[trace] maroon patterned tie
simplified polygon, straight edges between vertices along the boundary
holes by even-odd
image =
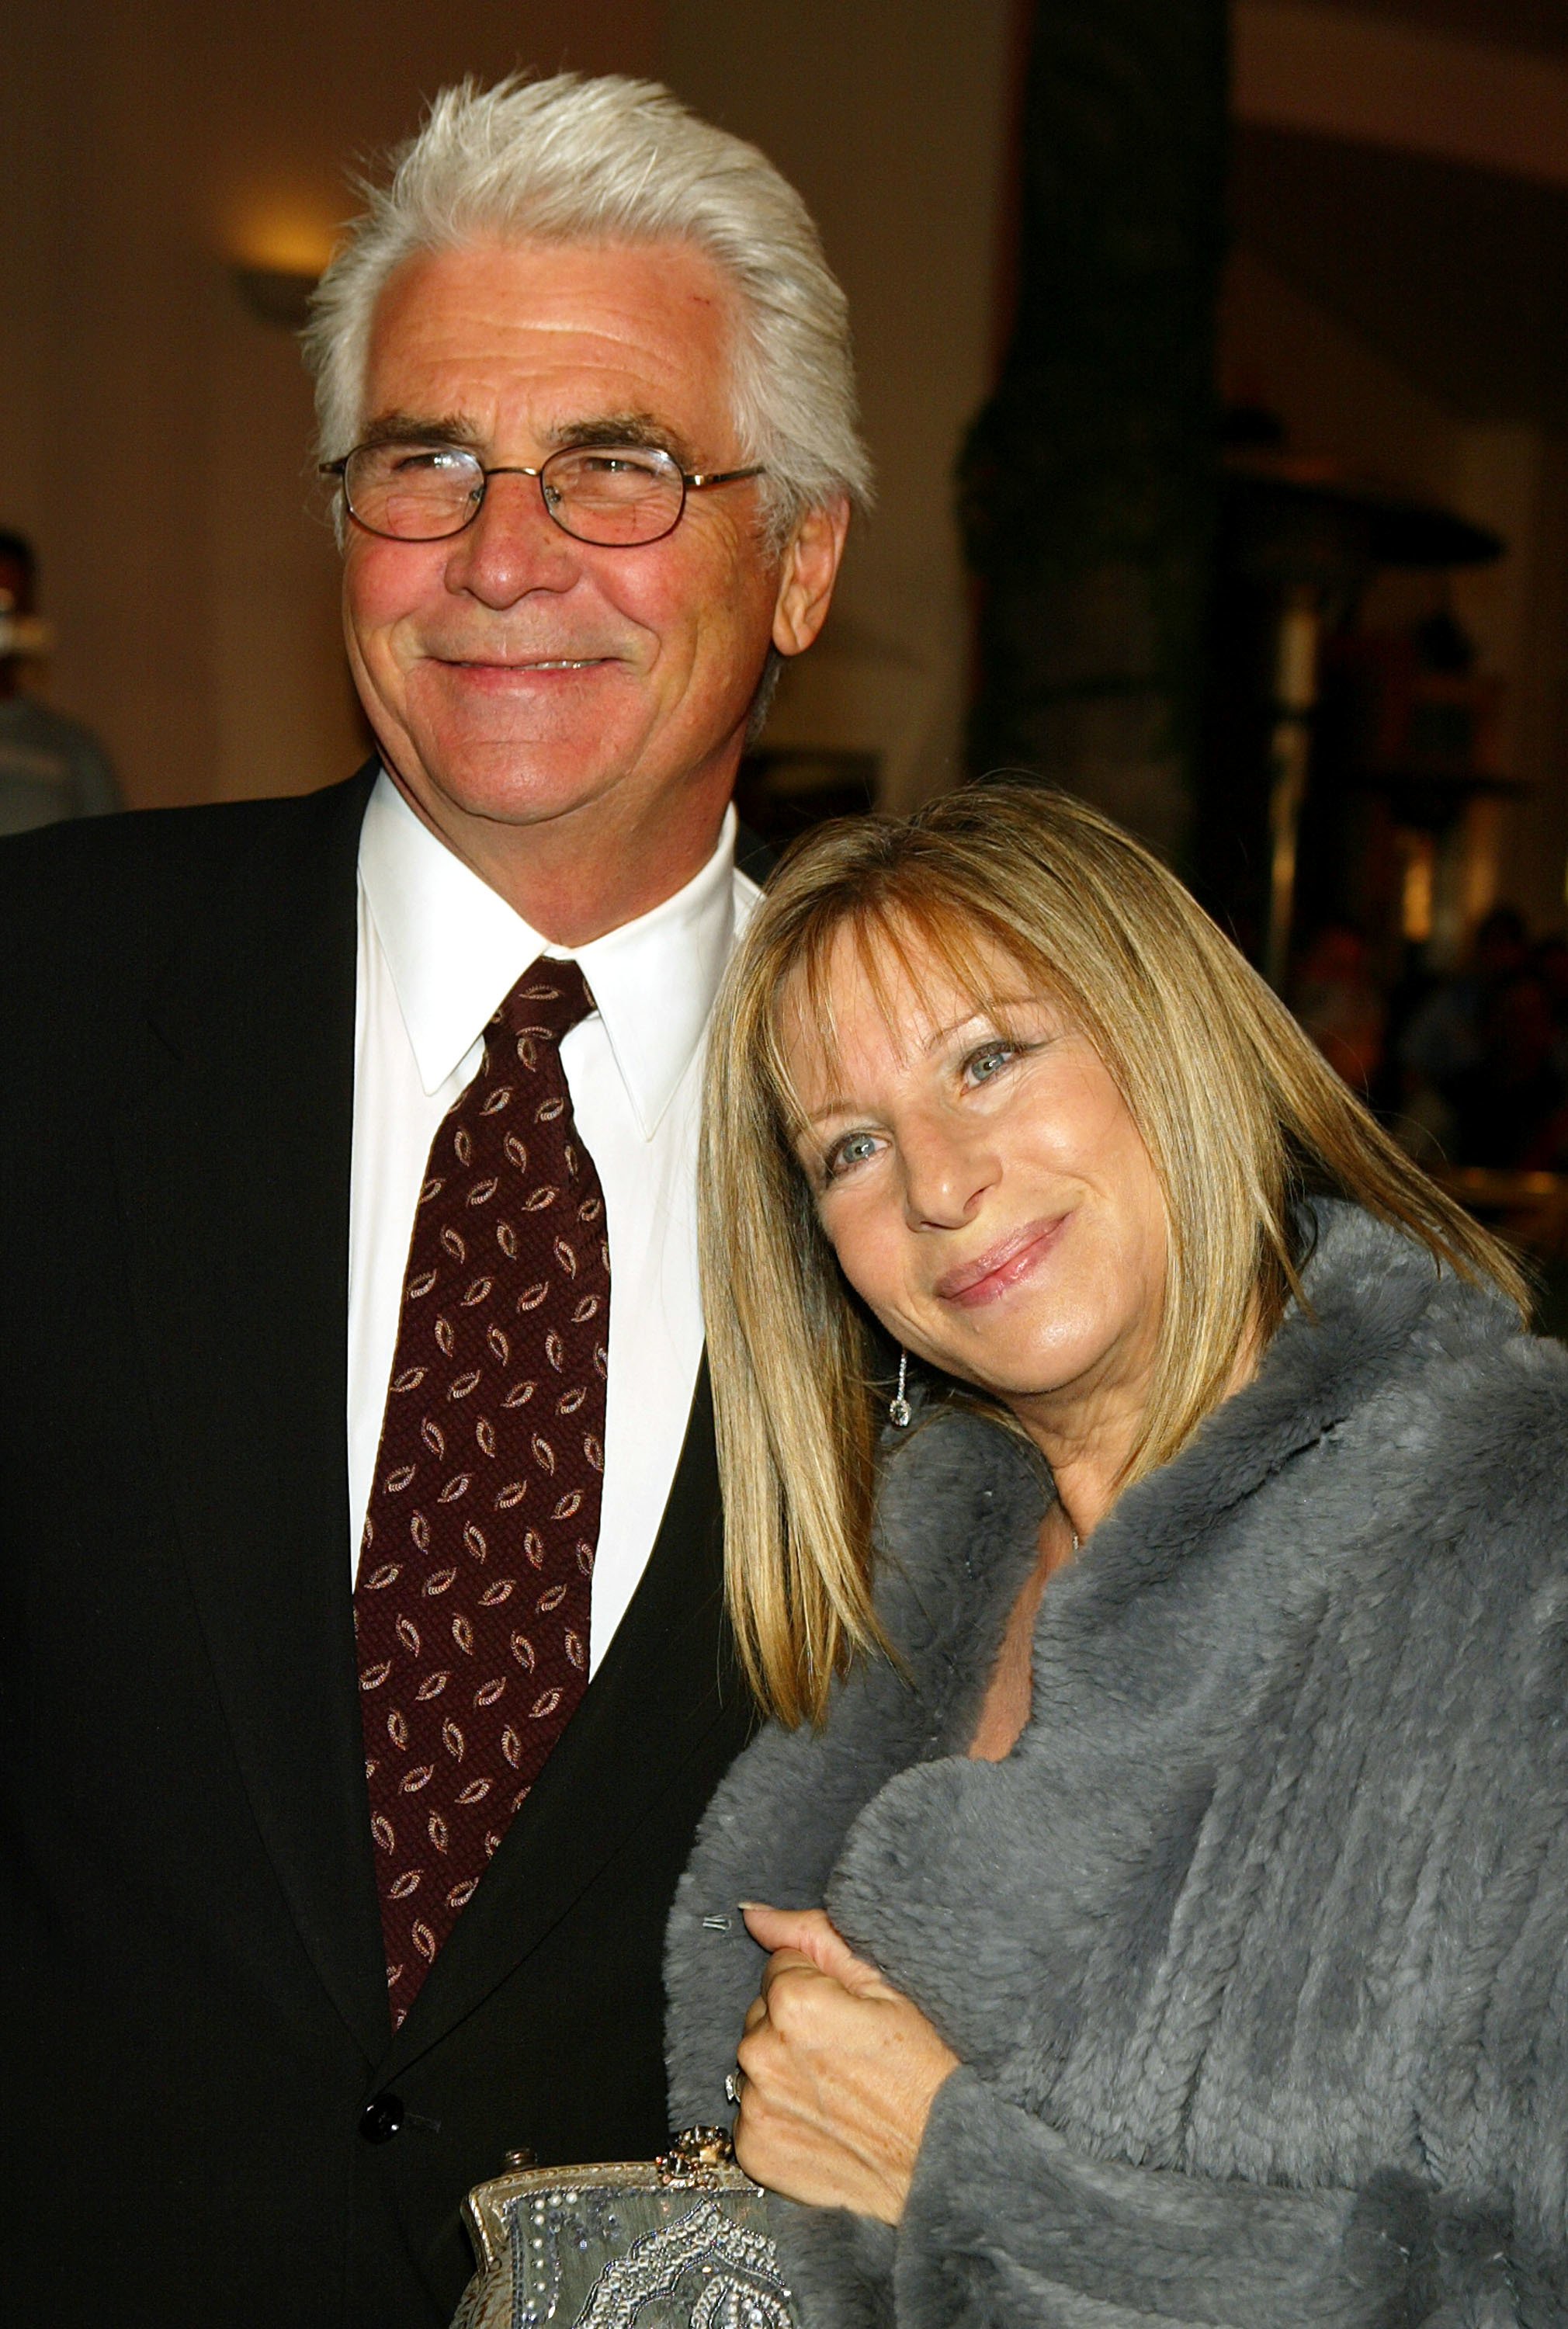
[[[596,1007],[577,965],[539,957],[487,1026],[483,1063],[437,1131],[412,1232],[397,1344],[354,1594],[366,1765],[394,2027],[400,2025],[431,1965],[582,1696],[587,1682],[591,1574],[600,1518],[610,1286],[603,1197],[594,1164],[575,1131],[559,1040]]]

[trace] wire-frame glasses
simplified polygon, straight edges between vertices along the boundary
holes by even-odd
[[[569,536],[599,547],[634,547],[654,542],[672,532],[683,514],[687,495],[765,474],[760,466],[718,473],[685,474],[669,452],[652,447],[568,446],[553,452],[537,468],[516,465],[486,467],[472,449],[450,445],[393,441],[362,446],[321,469],[340,480],[349,514],[365,531],[394,541],[426,542],[448,538],[464,531],[480,513],[491,477],[510,475],[535,477],[549,516]]]

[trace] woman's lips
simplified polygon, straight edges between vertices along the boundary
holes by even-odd
[[[996,1244],[974,1260],[947,1273],[936,1281],[934,1289],[938,1298],[962,1307],[978,1306],[999,1297],[1032,1272],[1056,1240],[1069,1216],[1066,1213],[1030,1223]]]

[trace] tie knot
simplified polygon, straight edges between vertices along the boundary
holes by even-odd
[[[597,1007],[578,963],[541,956],[527,969],[504,999],[490,1024],[490,1037],[503,1028],[514,1038],[519,1057],[532,1067],[539,1045],[555,1044]]]

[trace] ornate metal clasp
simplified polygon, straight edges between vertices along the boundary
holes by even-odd
[[[729,2129],[721,2126],[698,2126],[673,2134],[669,2150],[656,2156],[655,2164],[662,2186],[672,2189],[712,2189],[717,2182],[716,2170],[733,2164],[734,2155]]]

